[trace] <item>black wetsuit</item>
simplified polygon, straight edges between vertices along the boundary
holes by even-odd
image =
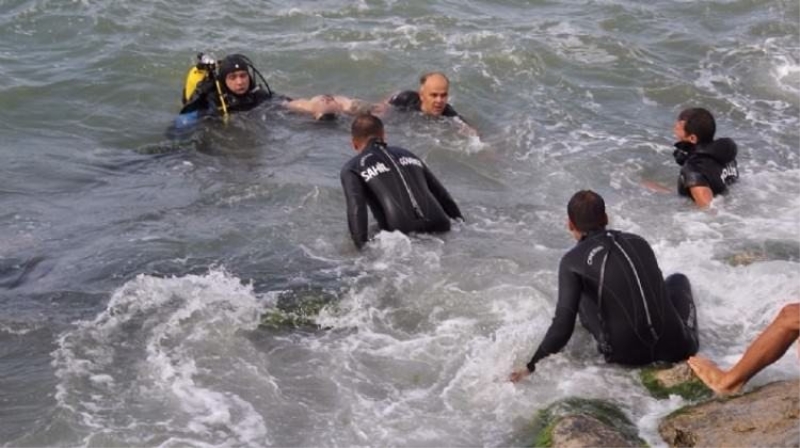
[[[417,232],[435,233],[450,231],[450,219],[464,219],[458,207],[445,188],[418,157],[409,151],[398,147],[389,147],[377,140],[372,140],[362,152],[343,165],[340,176],[346,199],[349,230],[356,247],[361,248],[368,240],[367,205],[382,230],[392,231],[397,230],[404,233]]]
[[[677,188],[680,195],[691,197],[690,188],[700,186],[710,188],[715,196],[726,192],[728,186],[738,179],[738,168],[736,159],[737,147],[734,141],[728,138],[720,138],[708,144],[699,144],[695,145],[688,142],[679,142],[675,144],[676,149],[673,154],[677,163],[682,166],[678,180]]]
[[[554,318],[541,344],[528,365],[528,369],[533,372],[538,361],[551,354],[559,352],[567,343],[573,333],[576,317],[579,316],[582,324],[594,337],[607,362],[629,365],[643,365],[657,361],[678,362],[698,352],[698,340],[695,308],[688,279],[683,274],[675,274],[664,280],[651,247],[644,239],[636,235],[608,230],[600,230],[588,234],[562,258],[559,268],[558,299]],[[602,278],[602,295],[598,288]]]
[[[396,94],[389,99],[389,104],[403,111],[414,111],[421,112],[421,99],[418,92],[412,91],[403,91]],[[450,104],[447,104],[442,112],[442,116],[449,117],[459,117],[463,122],[463,120]]]

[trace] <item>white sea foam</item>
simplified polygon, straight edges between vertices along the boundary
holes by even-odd
[[[92,320],[83,322],[60,337],[60,347],[54,354],[58,382],[56,399],[61,407],[81,417],[82,423],[122,442],[147,445],[158,439],[160,433],[180,433],[195,440],[225,444],[263,445],[271,443],[265,421],[239,382],[270,388],[274,387],[265,372],[253,375],[248,361],[238,360],[234,352],[244,353],[240,331],[255,328],[261,308],[250,287],[222,271],[212,271],[207,275],[165,279],[142,275],[127,283],[114,294],[105,310]],[[128,439],[124,429],[130,425],[146,426],[155,418],[156,425],[149,428],[144,439]],[[207,374],[226,366],[234,383]],[[158,422],[158,414],[175,425]]]

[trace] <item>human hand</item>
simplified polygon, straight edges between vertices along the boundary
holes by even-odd
[[[211,77],[207,77],[201,81],[196,85],[195,91],[193,95],[195,97],[200,97],[208,95],[216,92],[216,85],[214,81]]]
[[[464,122],[462,122],[462,123],[459,127],[459,133],[465,136],[470,137],[474,137],[479,138],[480,136],[477,130]]]
[[[376,103],[378,104],[373,104],[370,109],[370,113],[375,116],[382,117],[387,113],[389,105],[386,103]]]
[[[513,383],[517,383],[529,376],[531,373],[526,366],[525,368],[518,369],[512,372],[509,378],[509,380]]]

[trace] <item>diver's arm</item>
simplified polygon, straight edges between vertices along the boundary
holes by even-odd
[[[558,297],[554,318],[539,347],[530,361],[526,366],[529,372],[533,372],[538,361],[550,355],[560,352],[571,338],[577,317],[582,290],[582,278],[568,266],[568,257],[564,256],[561,261],[559,268]]]
[[[192,95],[189,99],[183,106],[179,113],[182,114],[198,111],[208,110],[211,107],[210,96],[217,94],[215,82],[209,79],[205,79],[198,83]]]
[[[452,219],[458,219],[465,221],[459,208],[446,189],[430,171],[426,165],[424,165],[423,170],[428,187],[433,195],[440,204],[447,215]]]
[[[459,129],[459,133],[467,136],[474,137],[479,137],[478,131],[459,115],[456,115],[453,119],[458,125]]]
[[[401,92],[396,92],[377,103],[373,103],[371,106],[370,113],[373,115],[380,117],[384,117],[391,107],[396,105],[393,102]]]
[[[442,113],[442,116],[450,118],[457,124],[459,133],[463,135],[470,136],[479,137],[478,131],[468,122],[448,103]]]
[[[705,176],[699,168],[689,161],[685,164],[681,170],[684,188],[688,189],[689,194],[696,204],[701,208],[706,208],[710,205],[714,195],[709,183]]]
[[[412,91],[396,91],[387,97],[382,103],[386,105],[401,107],[407,107],[407,103],[409,102],[409,95]]]
[[[365,193],[361,178],[349,168],[349,163],[341,170],[340,177],[346,200],[348,225],[352,240],[357,248],[361,249],[368,240],[368,214]]]
[[[704,209],[709,207],[713,199],[713,191],[709,187],[705,186],[695,186],[689,188],[690,195],[694,201],[699,207]]]

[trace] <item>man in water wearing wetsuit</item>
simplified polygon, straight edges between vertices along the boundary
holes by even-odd
[[[698,206],[705,208],[709,206],[714,196],[725,193],[728,185],[738,180],[738,169],[736,159],[737,147],[734,141],[729,138],[714,139],[716,127],[714,118],[708,110],[701,108],[692,108],[681,111],[674,126],[674,134],[678,140],[673,155],[677,163],[682,166],[678,180],[678,194],[691,197]]]
[[[562,258],[559,266],[558,297],[554,318],[539,347],[526,367],[513,372],[510,377],[511,382],[518,382],[532,373],[540,360],[563,349],[573,333],[576,317],[580,318],[581,324],[594,336],[599,350],[607,362],[628,365],[643,365],[658,361],[675,362],[684,360],[698,351],[698,338],[695,307],[688,278],[682,274],[674,274],[664,280],[653,251],[647,242],[637,235],[606,229],[608,220],[603,199],[596,192],[583,190],[573,195],[568,205],[568,229],[579,243]]]
[[[381,230],[391,231],[432,233],[449,231],[451,227],[450,219],[463,219],[460,210],[445,188],[430,171],[423,161],[406,149],[387,146],[382,120],[372,115],[360,115],[353,122],[351,128],[353,147],[358,154],[343,166],[340,176],[346,199],[349,230],[356,247],[360,249],[368,240],[368,222],[367,207],[369,207]]]
[[[477,135],[477,131],[462,118],[448,102],[449,90],[449,80],[442,72],[431,72],[421,75],[420,80],[420,86],[418,91],[406,90],[395,94],[388,99],[386,103],[401,111],[414,111],[431,116],[452,118],[460,126],[462,130],[471,135]]]
[[[329,119],[343,113],[356,114],[363,106],[363,102],[342,96],[320,95],[307,99],[293,99],[273,93],[265,81],[263,85],[257,82],[254,75],[259,74],[248,57],[238,54],[232,54],[221,60],[218,65],[216,79],[208,78],[198,83],[195,91],[181,110],[181,114],[197,111],[209,115],[249,111],[267,101],[273,101],[292,111],[310,114],[316,119]],[[221,93],[217,91],[216,81],[220,82]]]

